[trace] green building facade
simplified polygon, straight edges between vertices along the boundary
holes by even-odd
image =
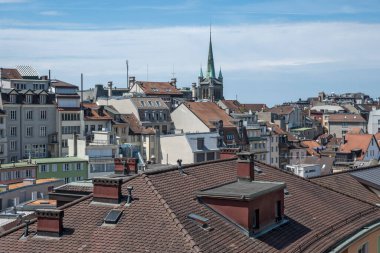
[[[37,179],[50,178],[57,178],[62,179],[67,183],[84,180],[88,178],[88,161],[84,159],[76,157],[61,157],[59,158],[48,158],[34,159],[33,161],[37,166]]]

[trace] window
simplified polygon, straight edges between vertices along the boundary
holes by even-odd
[[[259,216],[260,212],[259,214],[259,209],[255,209],[253,214],[252,223],[253,221],[252,226],[252,227],[256,229],[259,229],[260,225],[259,222],[260,224],[259,220],[260,222],[259,218],[260,218]]]
[[[76,166],[77,171],[78,170],[82,170],[82,164],[81,163],[77,163]]]
[[[40,119],[42,120],[46,120],[47,118],[47,111],[45,110],[41,110],[40,113]]]
[[[11,156],[11,162],[15,162],[19,159],[18,158],[17,156]]]
[[[365,243],[359,247],[357,252],[360,253],[369,253],[369,251],[368,242]]]
[[[26,110],[26,119],[28,120],[32,120],[33,118],[33,111],[32,110],[28,110],[27,112]]]
[[[43,164],[44,165],[40,165],[39,168],[40,173],[43,173],[48,172],[47,165]]]
[[[65,172],[71,170],[69,169],[69,165],[70,164],[67,163],[63,164],[63,171]]]
[[[76,177],[76,181],[81,181],[82,179],[82,177]]]
[[[68,140],[67,139],[63,139],[61,143],[62,143],[62,148],[67,148],[68,146]]]
[[[281,220],[282,218],[282,207],[281,202],[279,199],[277,202],[276,200],[275,208],[275,212],[276,222]]]
[[[64,121],[76,121],[80,120],[80,115],[76,113],[63,113],[61,116],[61,120]]]
[[[29,94],[30,95],[26,95],[26,103],[28,104],[32,104],[32,102],[33,96]]]
[[[13,110],[11,110],[10,113],[10,119],[12,120],[16,120],[17,118],[17,111]]]
[[[33,127],[31,126],[27,126],[26,129],[26,137],[32,137],[33,135]]]
[[[40,100],[40,104],[46,104],[46,95],[44,94],[42,94],[39,96]]]
[[[0,144],[0,154],[3,154],[4,152],[4,144]]]
[[[141,105],[144,107],[145,106],[145,102],[144,101],[140,101]]]
[[[213,152],[208,152],[207,155],[207,161],[214,160],[215,160],[215,153]]]
[[[11,94],[10,97],[10,103],[16,103],[17,97],[17,95],[15,94]]]
[[[227,133],[227,137],[226,135],[227,140],[234,140],[234,136],[233,133]],[[256,145],[256,144],[255,143],[255,145]]]
[[[68,184],[70,182],[70,178],[69,177],[65,177],[65,184]]]
[[[32,170],[26,170],[26,177],[28,178],[32,177]]]
[[[45,137],[46,135],[47,130],[46,126],[40,126],[40,135],[41,137]]]
[[[16,148],[17,144],[16,146],[17,142],[15,140],[11,140],[10,143],[10,150],[12,151],[16,150]],[[13,161],[15,161],[14,159]]]
[[[159,101],[156,101],[156,105],[158,106],[162,106],[161,105]]]
[[[53,164],[51,165],[52,167],[52,172],[57,172],[57,164]]]
[[[103,125],[98,125],[98,131],[102,131],[103,127]]]
[[[17,134],[17,127],[15,126],[11,126],[10,129],[10,136],[16,136]]]
[[[198,162],[202,162],[205,161],[205,153],[197,153],[196,156],[196,160],[197,164]]]
[[[39,89],[44,90],[45,89],[45,85],[43,84],[39,84]]]
[[[62,126],[61,131],[62,129],[62,134],[70,134],[79,133],[80,131],[80,126]]]
[[[197,149],[199,150],[203,150],[204,148],[204,138],[197,138]]]

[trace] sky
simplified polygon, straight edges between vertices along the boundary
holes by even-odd
[[[212,37],[215,66],[217,70],[222,69],[224,80],[224,95],[226,99],[236,99],[245,103],[266,103],[270,105],[316,96],[319,91],[340,93],[361,91],[375,98],[380,96],[380,1],[334,0],[269,0],[265,1],[195,0],[170,1],[166,0],[134,1],[130,0],[114,1],[68,0],[0,0],[0,67],[12,67],[19,65],[32,65],[43,76],[51,69],[52,77],[78,85],[80,81],[80,74],[84,73],[84,87],[89,88],[99,83],[104,84],[112,80],[115,87],[125,87],[127,82],[126,59],[129,63],[129,74],[138,80],[169,81],[173,76],[177,78],[179,87],[190,87],[197,79],[201,65],[205,68],[207,63],[210,23],[212,28]]]

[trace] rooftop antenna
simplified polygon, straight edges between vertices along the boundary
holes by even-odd
[[[81,73],[81,109],[83,109],[83,73]]]
[[[174,65],[173,63],[172,73],[172,77],[175,78],[175,74],[176,74],[174,71]]]
[[[128,88],[130,88],[129,85],[129,65],[128,60],[126,60],[126,64],[127,74],[127,84]]]

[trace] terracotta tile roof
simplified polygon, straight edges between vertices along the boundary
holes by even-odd
[[[78,86],[65,82],[60,80],[54,79],[51,80],[51,85],[52,87],[65,88],[74,88],[78,89]]]
[[[137,117],[132,113],[130,114],[126,114],[122,115],[123,120],[129,124],[129,128],[133,135],[134,134],[154,134],[155,132],[156,131],[152,128],[146,128],[141,125]]]
[[[361,115],[357,114],[331,114],[328,119],[329,122],[351,122],[362,123],[366,123],[366,121]]]
[[[316,156],[320,154],[314,149],[319,148],[321,148],[321,144],[316,141],[312,140],[307,140],[309,141],[302,141],[301,143],[306,146],[308,147],[307,150],[308,155],[314,156],[314,155]]]
[[[101,226],[103,218],[112,207],[105,205],[90,205],[92,198],[91,194],[62,207],[64,211],[64,228],[71,229],[58,240],[47,240],[33,235],[36,230],[36,221],[29,226],[30,235],[27,240],[19,241],[23,231],[22,225],[0,237],[1,250],[8,252],[34,252],[42,249],[46,252],[163,252],[295,252],[324,252],[347,236],[380,217],[379,208],[363,200],[349,196],[331,188],[303,179],[281,170],[261,163],[255,164],[264,172],[256,175],[257,180],[285,182],[290,195],[285,197],[285,214],[290,222],[257,238],[252,238],[242,233],[240,229],[196,200],[197,191],[236,181],[236,159],[229,159],[206,163],[184,166],[184,174],[179,173],[177,168],[161,169],[145,172],[125,181],[122,188],[123,195],[127,194],[127,186],[134,186],[135,201],[128,207],[120,206],[124,213],[116,226],[112,228]],[[191,212],[209,219],[209,226],[214,229],[206,231],[186,218]]]
[[[350,128],[348,132],[346,133],[353,134],[364,134],[364,132],[362,128],[357,127],[355,128]]]
[[[8,68],[1,68],[1,76],[0,78],[3,79],[23,79],[21,75],[17,70],[18,69]]]
[[[241,104],[236,100],[221,100],[221,101],[227,108],[233,112],[238,113],[242,112],[240,108],[241,106]]]
[[[95,103],[83,103],[82,105],[85,109],[85,117],[84,115],[85,120],[112,120],[113,118],[108,114],[106,110],[104,110],[104,105],[103,107],[100,106]],[[99,109],[103,110],[102,111],[102,115],[100,115],[100,111]]]
[[[233,122],[233,118],[232,118],[222,109],[218,107],[215,103],[211,102],[185,102],[184,105],[191,111],[206,125],[211,129],[215,129],[215,122],[222,120],[223,122],[223,126],[226,127],[235,127],[235,125],[231,122]]]
[[[364,157],[367,152],[369,146],[371,141],[374,136],[370,134],[359,134],[361,135],[355,134],[346,134],[345,138],[346,142],[345,144],[341,145],[340,149],[340,152],[344,152],[349,153],[353,150],[356,149],[360,149],[362,150],[361,155],[356,159],[359,160],[363,160]]]
[[[280,115],[286,115],[291,113],[294,109],[294,107],[293,106],[285,105],[283,106],[278,106],[268,109],[267,110],[267,111]]]
[[[145,94],[150,95],[182,95],[182,92],[168,82],[156,82],[140,81],[136,81],[136,84],[138,84],[144,92]]]
[[[245,111],[246,112],[250,111],[251,110],[253,112],[258,112],[263,110],[267,110],[268,108],[266,104],[241,104],[241,110]]]
[[[380,198],[373,192],[354,178],[350,173],[357,171],[364,171],[374,169],[371,167],[367,167],[369,168],[364,168],[354,169],[342,172],[340,172],[329,175],[319,177],[311,178],[311,181],[315,182],[329,188],[334,189],[334,190],[350,196],[355,198],[364,200],[368,202],[376,204],[376,203],[380,203]],[[378,166],[375,166],[375,169],[380,169]]]

